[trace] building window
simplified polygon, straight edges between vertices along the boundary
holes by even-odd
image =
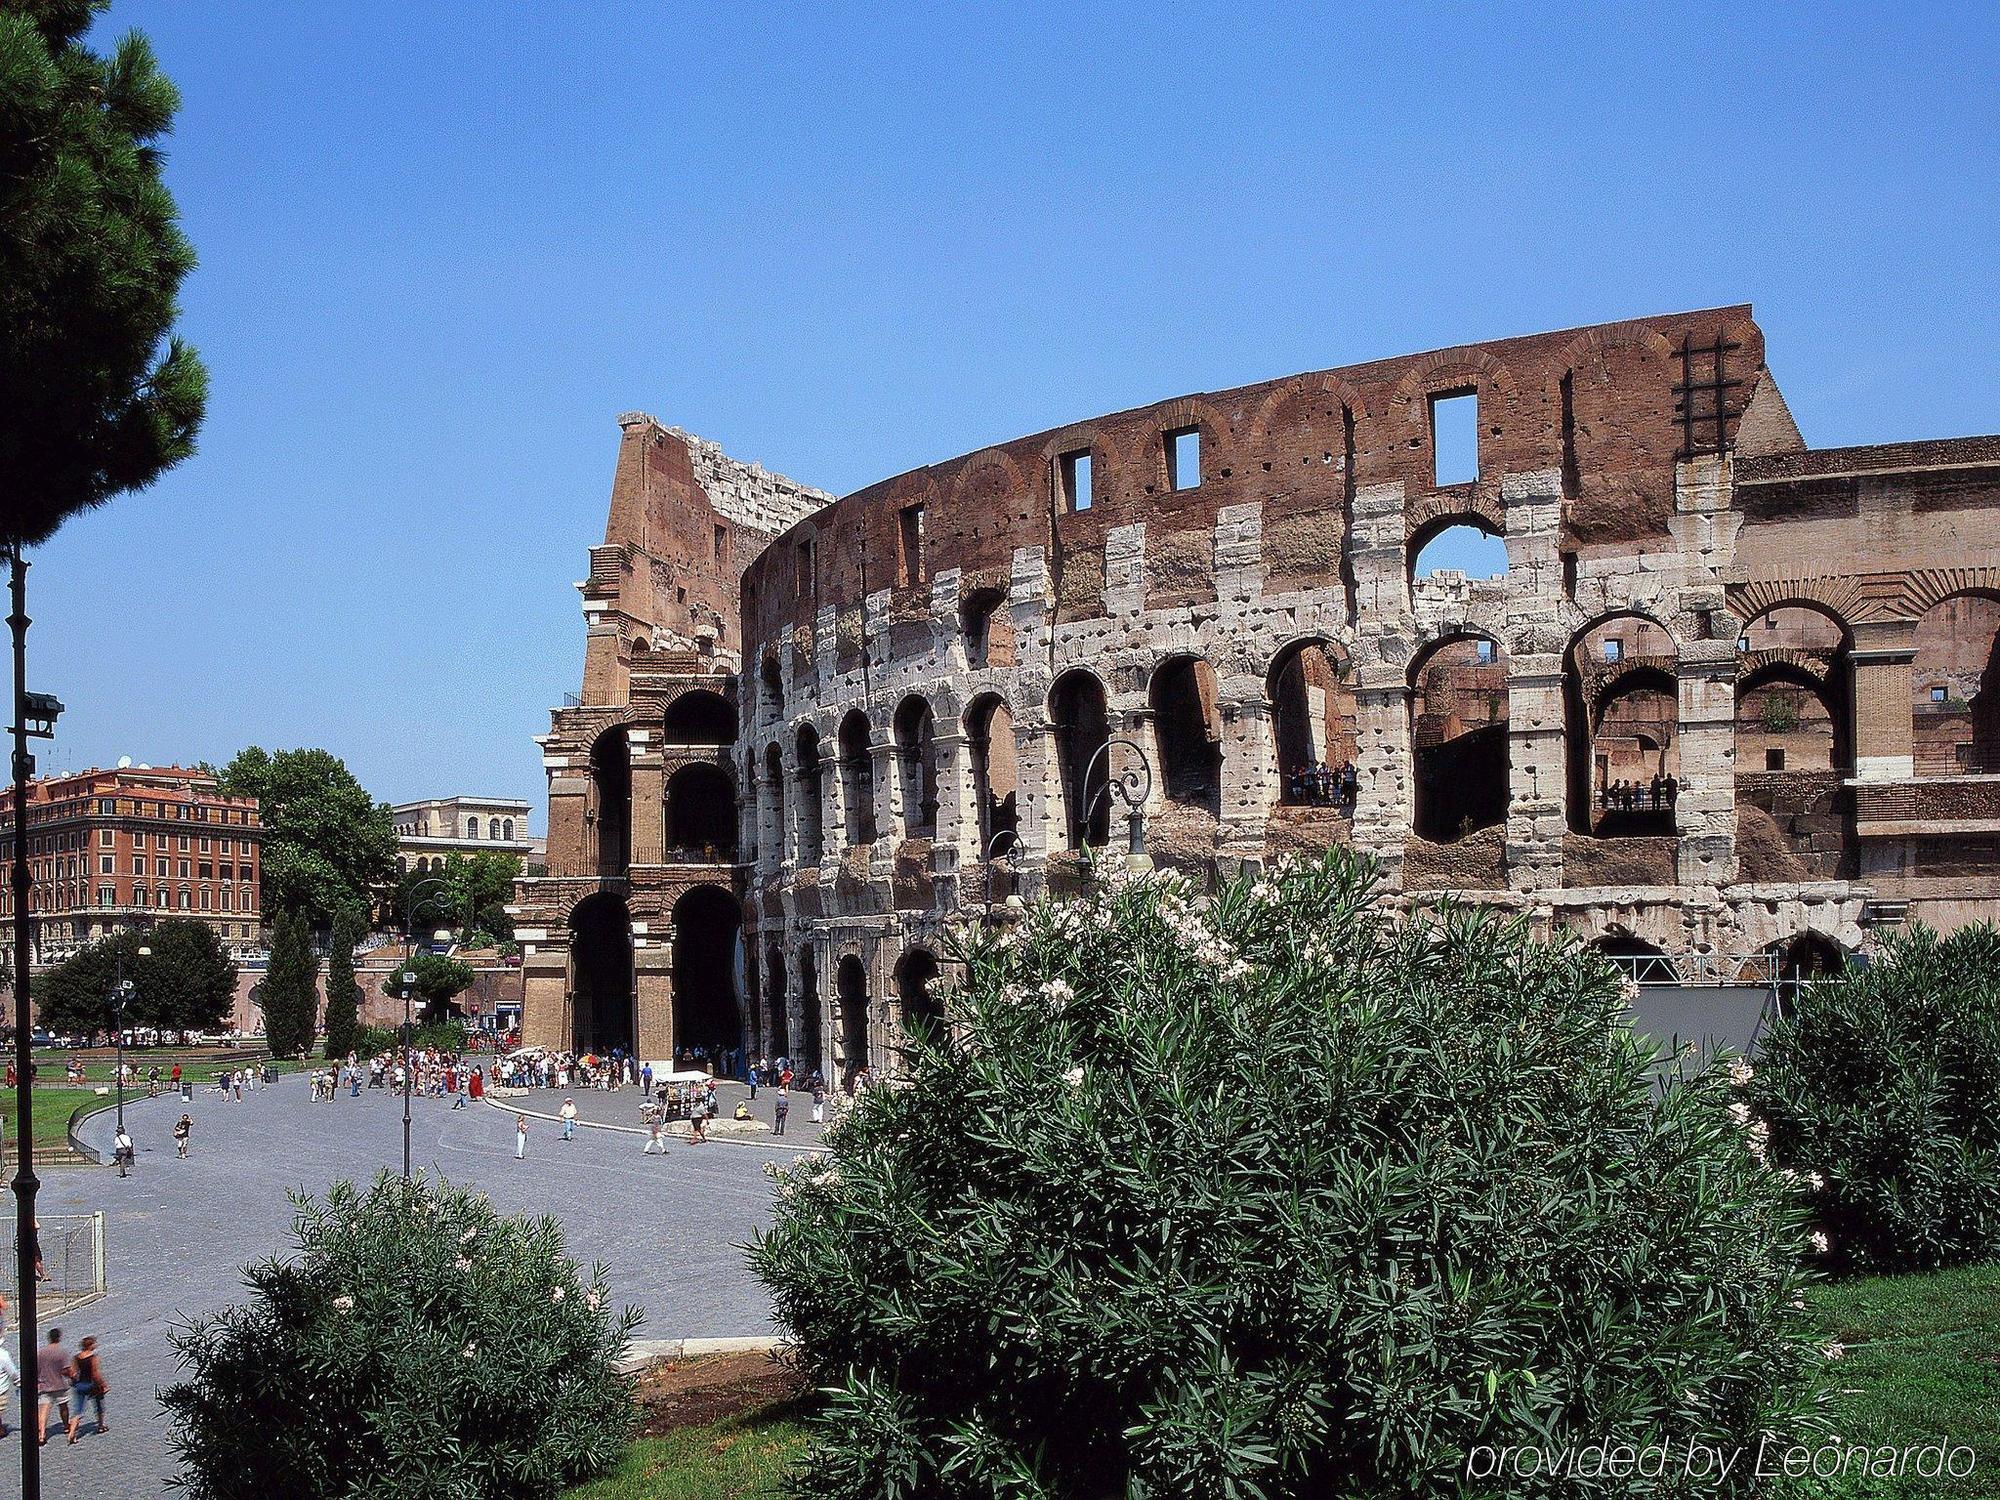
[[[489,818],[488,823],[488,839],[496,841],[500,840],[500,821],[496,818]]]
[[[511,819],[503,821],[503,836],[506,841],[511,842],[514,838],[514,825]]]
[[[1948,698],[1948,691],[1945,685],[1934,685],[1928,690],[1931,702],[1941,704],[1946,702]]]
[[[1494,643],[1486,639],[1480,639],[1475,643],[1476,649],[1476,662],[1481,665],[1491,665],[1494,660]]]
[[[1062,501],[1066,510],[1073,512],[1088,511],[1093,504],[1092,457],[1088,449],[1062,455],[1058,461],[1058,478]]]
[[[115,859],[112,855],[102,855],[100,859],[100,874],[114,874]]]
[[[190,873],[190,861],[183,859],[178,861],[178,874],[180,878],[185,879],[189,877]]]
[[[113,830],[107,829],[100,830],[99,839],[100,847],[113,847],[115,837]]]
[[[1163,436],[1167,469],[1168,489],[1175,491],[1190,490],[1199,487],[1202,481],[1200,435],[1198,427],[1190,427],[1166,432]]]
[[[1476,389],[1438,393],[1430,399],[1430,410],[1435,486],[1442,487],[1474,481],[1479,477],[1478,448],[1478,400]]]
[[[1785,749],[1776,747],[1766,748],[1765,757],[1765,770],[1770,771],[1783,771],[1785,767]]]
[[[184,911],[192,910],[192,898],[191,891],[183,886],[179,891],[179,908]]]
[[[713,526],[713,558],[716,563],[723,564],[728,561],[728,529],[720,523]]]
[[[115,887],[101,886],[98,891],[98,905],[102,908],[112,907],[115,903]]]
[[[467,837],[474,840],[478,839],[479,835],[477,818],[467,820]]]
[[[170,861],[164,857],[158,857],[155,861],[155,876],[161,878],[167,878],[170,873]]]
[[[1613,638],[1607,638],[1602,643],[1603,660],[1607,663],[1615,663],[1623,660],[1623,643],[1621,639]]]
[[[902,579],[906,586],[919,584],[924,580],[925,508],[921,503],[906,506],[899,513]]]

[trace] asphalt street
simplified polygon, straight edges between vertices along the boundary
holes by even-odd
[[[381,1167],[401,1170],[401,1099],[380,1090],[312,1104],[303,1078],[293,1077],[229,1103],[212,1091],[196,1093],[191,1159],[176,1161],[170,1131],[184,1106],[173,1098],[127,1102],[127,1122],[139,1153],[133,1177],[122,1179],[109,1167],[54,1169],[43,1173],[42,1214],[107,1212],[107,1296],[64,1317],[65,1343],[95,1334],[111,1389],[109,1434],[44,1447],[44,1494],[51,1500],[97,1500],[165,1494],[174,1461],[156,1391],[178,1375],[166,1332],[178,1317],[211,1311],[241,1295],[241,1265],[291,1251],[289,1188],[320,1192],[340,1177],[366,1181]],[[676,1146],[667,1157],[643,1156],[640,1136],[585,1128],[567,1143],[553,1124],[532,1120],[528,1158],[515,1161],[512,1113],[417,1099],[412,1136],[415,1165],[485,1191],[501,1211],[558,1217],[579,1262],[604,1261],[615,1298],[645,1309],[644,1339],[771,1333],[769,1301],[748,1273],[739,1246],[768,1219],[771,1187],[763,1164],[795,1159],[782,1145]],[[19,1398],[10,1414],[18,1435],[0,1442],[0,1496],[19,1496]],[[108,1111],[86,1123],[85,1140],[107,1149],[114,1125]]]

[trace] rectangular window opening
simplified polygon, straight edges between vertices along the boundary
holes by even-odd
[[[1770,771],[1781,771],[1785,769],[1785,750],[1781,748],[1767,748],[1765,756],[1765,770]]]
[[[919,583],[924,579],[923,557],[924,547],[924,507],[921,503],[904,507],[899,514],[903,583],[910,586]]]
[[[1063,455],[1059,461],[1060,481],[1063,504],[1069,512],[1088,511],[1093,503],[1091,454],[1087,449]]]
[[[713,529],[713,556],[716,563],[726,563],[728,556],[728,534],[725,525],[716,524]]]
[[[1443,393],[1432,397],[1430,403],[1435,485],[1441,487],[1471,482],[1479,477],[1478,444],[1478,400],[1476,390]]]
[[[1198,488],[1202,479],[1199,429],[1191,427],[1171,431],[1164,434],[1168,484],[1169,490],[1180,491]]]
[[[1615,638],[1609,638],[1602,641],[1603,659],[1606,663],[1615,663],[1621,661],[1623,657],[1623,643],[1621,639]]]

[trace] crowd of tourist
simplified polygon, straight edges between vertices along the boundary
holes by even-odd
[[[1352,814],[1358,794],[1358,774],[1352,761],[1345,761],[1337,769],[1322,761],[1287,773],[1286,800],[1293,804],[1327,806]]]
[[[36,1384],[33,1430],[37,1444],[46,1445],[51,1416],[70,1445],[79,1441],[86,1419],[93,1416],[96,1434],[108,1432],[104,1402],[109,1388],[95,1336],[84,1336],[73,1353],[65,1344],[61,1327],[50,1326],[36,1354],[34,1375]],[[10,1417],[13,1394],[22,1384],[22,1371],[7,1348],[10,1310],[5,1294],[0,1294],[0,1440],[13,1435]],[[28,1426],[27,1395],[23,1390],[22,1426]],[[37,1275],[43,1275],[37,1250]]]
[[[1671,811],[1676,804],[1680,788],[1677,776],[1654,774],[1649,783],[1635,779],[1611,781],[1600,787],[1600,800],[1606,811]]]

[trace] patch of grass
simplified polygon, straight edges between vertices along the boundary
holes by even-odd
[[[34,1136],[36,1148],[67,1145],[67,1127],[70,1116],[81,1105],[100,1102],[93,1088],[60,1088],[36,1087],[31,1093]],[[4,1137],[10,1162],[15,1135],[17,1090],[0,1089],[0,1137]],[[116,1094],[105,1096],[104,1102],[112,1102]]]
[[[795,1407],[780,1405],[713,1424],[686,1428],[665,1436],[640,1438],[627,1451],[617,1470],[568,1492],[568,1500],[765,1500],[785,1494],[784,1480],[804,1454],[807,1438]]]
[[[1841,1393],[1834,1408],[1834,1431],[1847,1443],[1898,1447],[1941,1440],[1971,1447],[1978,1458],[1973,1474],[1961,1480],[1866,1480],[1831,1489],[1830,1494],[1877,1497],[1990,1496],[2000,1492],[2000,1264],[1926,1274],[1859,1279],[1815,1288],[1808,1301],[1830,1339],[1846,1351],[1830,1368]]]

